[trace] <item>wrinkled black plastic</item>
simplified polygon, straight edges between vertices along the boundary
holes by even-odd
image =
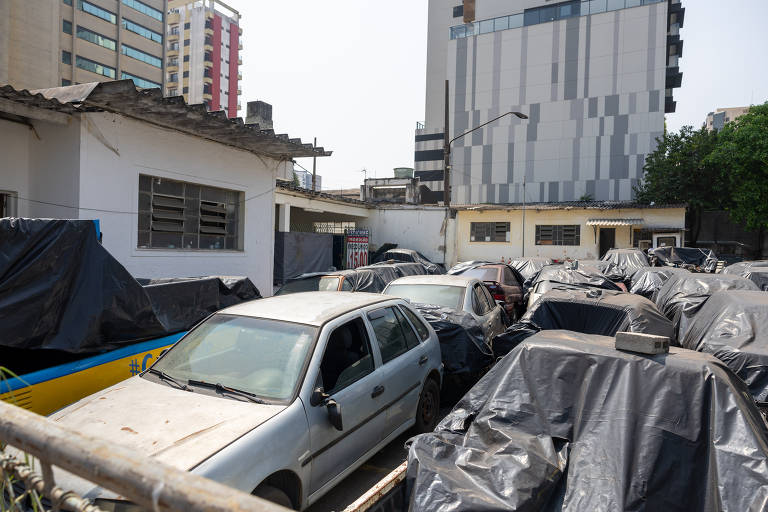
[[[622,282],[626,281],[626,276],[615,263],[609,261],[595,260],[578,260],[577,262],[578,268],[594,274],[600,273],[609,279],[614,282]]]
[[[768,291],[768,260],[760,260],[758,261],[748,261],[735,263],[723,269],[722,273],[724,274],[739,275],[753,281],[762,291]]]
[[[747,384],[755,400],[762,402],[768,402],[768,294],[761,291],[724,291],[715,293],[707,300],[691,324],[681,344],[684,348],[709,353],[721,360]]]
[[[149,285],[144,287],[98,242],[93,222],[87,220],[12,219],[0,219],[0,333],[0,346],[12,348],[17,357],[24,350],[46,349],[60,353],[89,353],[115,348],[143,340],[162,336],[190,328],[210,313],[225,306],[260,296],[257,290],[247,278],[201,278],[146,281]]]
[[[421,263],[409,263],[405,262],[395,263],[381,262],[363,267],[359,267],[358,269],[369,269],[380,273],[387,283],[400,277],[415,275],[425,275],[429,273]]]
[[[569,269],[562,265],[551,265],[542,268],[538,275],[534,284],[544,281],[549,281],[554,283],[558,283],[620,291],[622,290],[610,279],[597,269],[586,265],[582,268]]]
[[[417,251],[410,249],[395,248],[387,250],[383,255],[378,257],[377,261],[384,262],[391,260],[396,262],[415,263],[419,263],[423,265],[427,274],[439,275],[445,273],[444,268],[440,265],[432,262]]]
[[[274,246],[274,280],[278,282],[284,282],[305,273],[329,271],[332,267],[333,251],[333,235],[328,234],[301,232],[284,232],[276,231]]]
[[[413,304],[425,320],[430,323],[439,338],[444,368],[444,375],[474,375],[490,366],[494,360],[493,352],[490,345],[490,340],[479,323],[468,313],[454,309],[434,305],[418,304]]]
[[[634,248],[626,249],[609,249],[601,260],[611,262],[617,266],[625,281],[629,280],[637,270],[649,267],[649,262],[647,256],[642,250]]]
[[[350,291],[354,291],[374,293],[381,293],[387,284],[384,280],[381,273],[371,268],[365,268],[361,267],[353,270],[345,270],[329,272],[321,272],[304,274],[288,281],[288,283],[275,294],[279,295],[289,293],[294,293],[299,290],[289,290],[291,284],[297,281],[307,281],[325,276],[343,276],[346,283],[350,284],[352,288]],[[302,289],[301,291],[318,291],[317,286],[313,288]]]
[[[684,269],[672,267],[645,267],[637,270],[632,276],[629,292],[637,294],[649,299],[654,300],[656,293],[667,280],[672,275],[676,273],[689,273]]]
[[[753,282],[740,276],[720,274],[684,273],[676,273],[671,275],[657,293],[655,299],[656,305],[661,312],[671,320],[675,328],[676,338],[678,342],[684,339],[691,322],[704,304],[711,295],[719,291],[734,290],[760,290]]]
[[[555,289],[546,293],[530,307],[519,323],[508,328],[506,332],[493,339],[493,346],[496,357],[501,357],[510,351],[523,340],[539,330],[568,330],[580,333],[613,336],[620,331],[652,334],[674,338],[674,329],[671,321],[658,311],[654,303],[643,297],[624,292],[605,290],[577,290]]]
[[[503,359],[471,389],[432,433],[419,435],[410,442],[407,476],[412,511],[483,511],[494,510],[559,511],[662,511],[765,510],[768,504],[768,432],[743,383],[719,361],[713,357],[673,347],[668,354],[649,356],[614,350],[614,338],[559,331],[544,331],[531,337]]]
[[[528,258],[522,258],[514,259],[509,262],[510,265],[518,270],[525,280],[524,285],[527,289],[532,285],[537,275],[544,267],[553,263],[551,259],[538,257],[530,257]]]
[[[501,262],[496,262],[475,260],[475,261],[462,262],[458,263],[445,273],[449,275],[460,275],[468,270],[480,267],[486,265],[503,265],[508,268],[515,278],[521,285],[524,283],[525,279],[515,267],[509,264]]]
[[[676,267],[687,266],[694,267],[704,272],[714,272],[717,265],[717,258],[714,252],[710,249],[706,249],[687,247],[661,247],[653,250],[653,254],[657,260],[657,264]]]

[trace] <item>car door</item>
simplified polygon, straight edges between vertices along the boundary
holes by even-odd
[[[506,292],[508,296],[515,305],[518,306],[522,304],[523,296],[522,283],[518,282],[513,273],[509,268],[505,267],[504,266],[502,276],[503,284],[506,288]]]
[[[496,305],[485,286],[479,283],[474,283],[471,289],[471,298],[473,315],[481,325],[486,336],[486,342],[490,342],[495,335],[504,331],[500,310],[501,306]]]
[[[341,432],[330,423],[326,402],[313,405],[306,399],[305,404],[310,427],[311,473],[309,493],[313,493],[353,464],[362,456],[376,445],[382,437],[386,418],[383,407],[384,398],[378,390],[383,384],[383,373],[377,366],[378,354],[373,351],[367,327],[362,317],[358,316],[329,329],[320,363],[307,377],[314,380],[316,388],[322,386],[327,395],[340,406],[343,425]]]
[[[381,356],[384,387],[383,395],[387,411],[384,432],[385,437],[394,431],[404,423],[414,418],[423,380],[428,357],[418,337],[400,309],[394,305],[368,311],[367,317],[372,329]]]
[[[479,289],[484,297],[488,306],[488,310],[487,314],[490,319],[490,325],[492,325],[493,333],[494,336],[505,331],[506,327],[503,317],[502,310],[503,308],[494,301],[492,296],[486,286],[480,285]]]

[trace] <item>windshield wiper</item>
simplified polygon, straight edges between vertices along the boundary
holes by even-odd
[[[255,403],[262,404],[268,404],[268,402],[256,397],[255,394],[245,391],[225,386],[219,383],[211,383],[209,382],[190,379],[187,383],[192,386],[205,387],[213,389],[220,394],[227,393],[243,397]]]
[[[192,391],[187,385],[172,377],[167,374],[163,371],[152,368],[147,369],[147,373],[151,373],[159,376],[163,380],[174,384],[178,389],[188,391]]]

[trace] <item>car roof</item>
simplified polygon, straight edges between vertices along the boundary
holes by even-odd
[[[407,276],[399,278],[389,283],[390,285],[397,284],[414,284],[439,285],[460,286],[465,287],[473,282],[478,281],[478,278],[470,277],[459,274],[460,275],[423,275]]]
[[[340,292],[336,291],[324,292],[313,291],[297,293],[254,300],[229,307],[218,312],[220,314],[227,314],[271,319],[319,326],[330,320],[360,308],[379,303],[393,300],[393,296],[361,292]]]

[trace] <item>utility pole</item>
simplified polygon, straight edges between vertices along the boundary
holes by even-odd
[[[313,154],[313,161],[312,182],[312,192],[316,191],[316,154]],[[317,152],[316,151],[317,143],[317,139],[315,136],[314,140],[313,149],[313,153]]]
[[[525,249],[525,216],[526,196],[525,192],[526,184],[526,178],[524,173],[523,180],[523,198],[522,221],[522,228],[521,232],[522,242],[522,252],[521,256],[524,257]]]
[[[445,94],[444,117],[444,198],[444,206],[449,208],[451,195],[450,186],[450,150],[449,127],[449,81],[445,79]]]

